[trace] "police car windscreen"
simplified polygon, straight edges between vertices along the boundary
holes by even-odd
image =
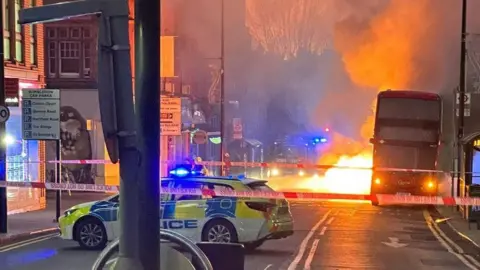
[[[439,121],[441,120],[441,101],[435,100],[409,99],[411,98],[381,98],[379,102],[377,110],[377,117],[380,119],[395,119],[416,120]]]

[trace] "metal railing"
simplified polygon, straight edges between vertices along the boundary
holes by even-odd
[[[198,266],[201,270],[213,270],[213,267],[210,262],[208,258],[202,250],[193,242],[184,236],[176,232],[168,230],[160,229],[160,236],[161,240],[166,240],[179,245],[186,248],[186,251],[191,253],[193,257],[192,261],[195,261]],[[102,251],[92,267],[92,270],[102,270],[108,264],[113,260],[112,256],[119,251],[119,239],[117,239],[111,243]]]

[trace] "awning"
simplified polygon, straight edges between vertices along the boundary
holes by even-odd
[[[244,139],[244,142],[254,147],[258,147],[264,145],[261,142],[255,139]]]

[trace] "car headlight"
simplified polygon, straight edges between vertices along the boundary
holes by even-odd
[[[280,174],[280,171],[277,169],[273,169],[271,172],[273,176],[276,176]]]
[[[64,212],[65,217],[67,217],[74,213],[74,212],[78,210],[79,209],[70,209]]]
[[[318,179],[320,178],[318,174],[316,172],[313,176],[313,178]]]
[[[302,170],[301,169],[298,173],[299,176],[304,176],[305,174],[306,173]]]

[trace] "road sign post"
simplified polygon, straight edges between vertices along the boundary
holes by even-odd
[[[8,120],[10,116],[10,112],[8,108],[8,107],[1,105],[0,106],[0,123],[4,123]]]
[[[60,90],[56,89],[22,89],[22,136],[24,140],[52,140],[56,141],[56,156],[58,161],[60,157]],[[61,190],[56,190],[56,217],[55,219],[57,222],[61,214]],[[60,172],[61,168],[61,163],[56,163],[56,182],[61,183],[61,176]],[[2,109],[0,106],[0,119],[2,116]]]
[[[181,135],[181,126],[182,128],[181,113],[182,109],[181,104],[181,98],[173,98],[161,97],[160,121],[161,135],[164,136],[177,136]]]
[[[465,117],[469,117],[471,113],[471,93],[465,93],[463,96],[464,111],[464,115]],[[459,116],[460,104],[460,95],[458,92],[456,95],[456,107],[457,107],[456,111],[456,115],[457,117]]]

